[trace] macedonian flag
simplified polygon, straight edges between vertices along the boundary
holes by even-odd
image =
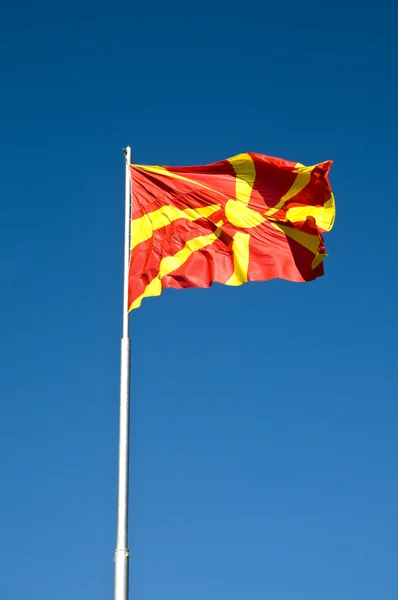
[[[322,234],[332,228],[335,214],[334,199],[328,179],[331,161],[307,167],[297,163],[253,153],[238,155],[223,161],[203,166],[175,167],[131,165],[132,201],[131,254],[129,281],[129,310],[139,307],[143,298],[160,295],[164,288],[210,287],[213,282],[235,286],[251,281],[261,281],[277,278],[298,282],[311,281],[323,274],[323,260],[326,255]]]

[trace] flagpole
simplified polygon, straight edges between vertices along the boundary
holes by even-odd
[[[114,560],[115,564],[115,577],[114,600],[128,600],[129,561],[128,538],[128,486],[129,464],[129,420],[130,398],[130,348],[128,308],[128,285],[130,250],[131,218],[131,180],[130,176],[131,150],[129,145],[124,151],[126,161],[125,176],[125,219],[124,242],[124,280],[123,303],[123,336],[121,342],[121,365],[119,445],[118,498],[117,529],[117,540]]]

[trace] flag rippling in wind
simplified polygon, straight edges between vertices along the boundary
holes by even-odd
[[[139,307],[143,298],[160,295],[164,288],[210,287],[213,282],[235,286],[251,281],[264,281],[275,277],[297,282],[312,281],[323,274],[323,260],[326,255],[322,234],[332,228],[335,214],[334,200],[328,177],[332,162],[328,161],[309,167],[300,164],[255,153],[246,153],[210,165],[186,167],[170,167],[131,165],[132,195],[131,253],[129,277],[129,310]]]

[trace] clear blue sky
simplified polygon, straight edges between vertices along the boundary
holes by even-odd
[[[233,288],[215,286],[209,290],[166,291],[160,298],[146,300],[132,316],[131,600],[396,600],[398,594],[397,291],[396,245],[397,81],[396,3],[295,2],[247,4],[112,3],[28,3],[24,0],[4,7],[1,20],[1,213],[0,228],[1,392],[0,597],[5,600],[107,600],[113,598],[113,552],[115,544],[119,369],[121,323],[124,167],[122,147],[130,143],[137,163],[182,165],[208,163],[251,150],[309,164],[333,158],[332,182],[337,202],[337,223],[327,239],[326,277],[307,285],[276,281]]]

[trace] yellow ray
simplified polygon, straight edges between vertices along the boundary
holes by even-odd
[[[250,199],[256,176],[255,164],[249,154],[241,154],[227,160],[233,167],[236,174],[236,199],[230,199],[226,204],[225,211],[228,221],[237,228],[251,228],[260,225],[265,219],[262,214],[252,209],[248,206]]]
[[[281,209],[288,200],[295,196],[300,192],[307,186],[310,181],[311,174],[314,169],[317,165],[306,167],[300,164],[302,163],[297,163],[294,172],[298,173],[297,174],[295,180],[290,188],[277,204],[276,206],[270,209],[266,212],[266,216],[272,216]]]
[[[287,236],[294,240],[309,250],[314,254],[314,258],[312,262],[312,268],[314,269],[322,262],[324,258],[328,256],[326,253],[318,253],[319,245],[319,238],[315,235],[309,234],[305,232],[298,230],[293,227],[279,223],[278,224],[272,221],[269,221],[269,224],[276,229],[283,232]]]
[[[249,154],[245,153],[246,154],[240,154],[226,160],[233,166],[236,176],[236,199],[243,204],[248,205],[256,176],[256,171],[254,162]]]
[[[165,176],[170,178],[174,178],[180,180],[190,183],[208,190],[219,194],[225,197],[222,193],[202,183],[174,172],[168,171],[165,167],[159,166],[136,165],[132,165],[132,166],[142,170],[156,174]]]
[[[211,244],[218,239],[221,233],[221,229],[219,227],[214,233],[204,236],[200,236],[188,241],[183,248],[174,255],[166,257],[161,260],[158,275],[146,287],[144,291],[132,304],[129,310],[130,310],[140,307],[143,297],[156,296],[161,295],[162,289],[162,285],[161,281],[164,276],[168,275],[183,265],[195,251],[197,251]]]
[[[333,193],[324,206],[311,206],[293,207],[287,210],[286,215],[286,221],[295,222],[304,222],[308,216],[312,216],[315,220],[318,227],[324,231],[330,231],[333,227],[335,216],[335,205]]]
[[[304,232],[287,225],[280,223],[269,221],[270,225],[276,229],[283,232],[287,236],[296,241],[303,246],[312,252],[317,256],[319,245],[319,238],[315,235]]]
[[[236,200],[230,199],[226,204],[225,209],[226,217],[231,224],[238,228],[250,228],[255,227],[262,223],[265,219],[262,215],[248,207],[256,176],[256,171],[254,162],[250,155],[246,153],[227,159],[234,169],[236,176],[236,188],[235,192]],[[241,285],[247,282],[250,254],[250,234],[237,231],[234,236],[232,249],[234,261],[234,272],[225,285],[236,286]]]
[[[236,174],[236,197],[242,202],[247,204],[250,198],[250,194],[254,184],[256,174],[254,162],[249,154],[242,154],[226,159],[233,167]],[[166,168],[161,166],[133,165],[131,166],[152,173],[187,182],[215,193],[227,198],[223,193],[202,183],[188,177],[170,171]]]
[[[238,286],[247,282],[250,253],[249,242],[250,244],[250,234],[242,232],[236,232],[233,239],[233,244],[232,248],[234,261],[234,272],[233,274],[226,283],[226,285],[233,286]]]
[[[143,216],[132,221],[132,227],[131,250],[142,242],[151,238],[154,230],[162,228],[179,219],[185,219],[192,222],[201,218],[210,216],[221,208],[221,205],[212,205],[200,207],[194,209],[188,208],[183,210],[171,205],[163,205],[162,207]]]

